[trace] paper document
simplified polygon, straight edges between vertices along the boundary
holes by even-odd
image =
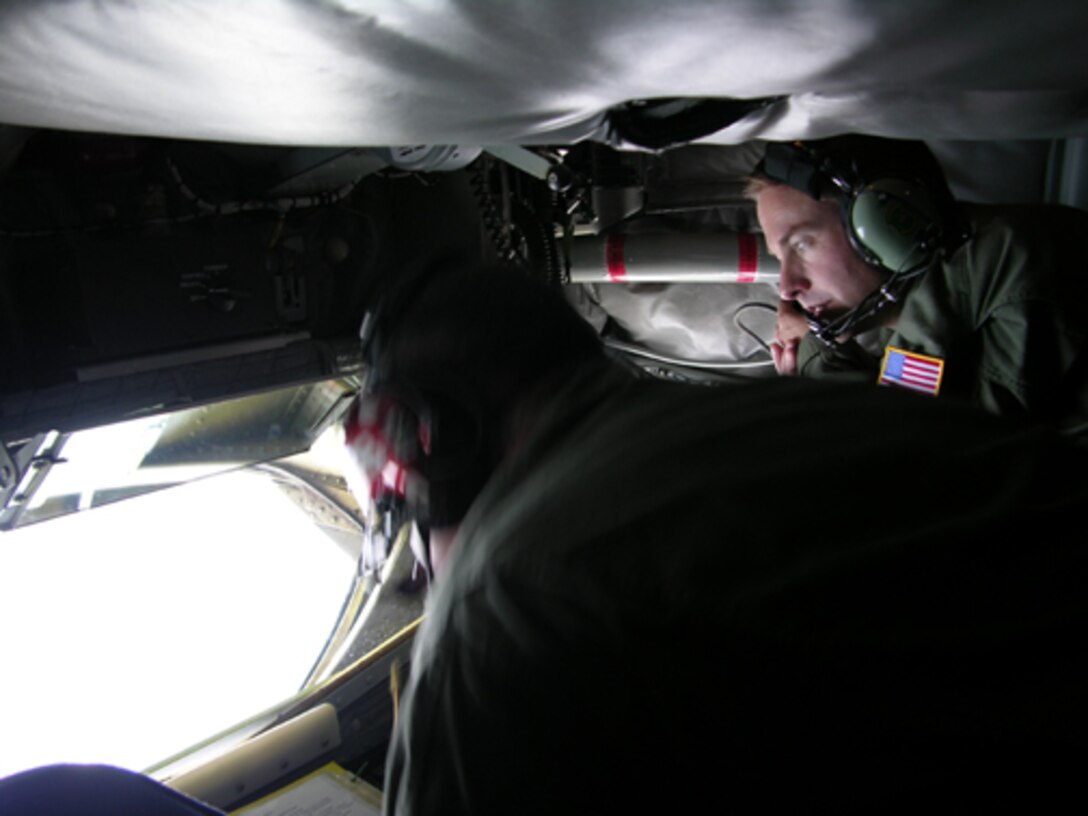
[[[330,763],[275,793],[233,812],[234,816],[380,816],[382,808],[381,792],[334,763]]]

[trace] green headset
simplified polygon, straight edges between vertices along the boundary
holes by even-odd
[[[884,284],[850,312],[828,323],[809,315],[810,326],[817,337],[829,346],[896,300],[909,284],[967,238],[956,214],[953,201],[936,160],[924,144],[862,136],[847,136],[815,142],[770,143],[757,172],[776,182],[783,183],[817,200],[834,197],[838,200],[843,228],[853,248],[866,262],[887,274]]]

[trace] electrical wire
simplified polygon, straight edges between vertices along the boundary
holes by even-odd
[[[744,312],[754,309],[768,311],[777,316],[777,308],[769,304],[761,302],[750,302],[739,305],[736,309],[733,315],[733,321],[735,326],[748,335],[767,353],[771,353],[771,349],[768,343],[757,333],[741,321],[740,318]]]
[[[12,227],[0,224],[0,237],[9,238],[28,239],[87,234],[112,230],[135,229],[158,226],[172,226],[210,217],[262,211],[278,213],[280,217],[280,229],[288,213],[297,210],[330,206],[343,201],[351,195],[365,176],[361,175],[339,188],[323,193],[305,196],[270,198],[263,198],[215,203],[203,199],[185,183],[178,166],[167,156],[165,162],[178,191],[196,208],[196,212],[173,216],[152,218],[125,222],[106,222],[66,227],[56,227],[29,229]],[[273,246],[280,235],[278,229],[271,242]]]
[[[360,175],[338,189],[314,195],[276,198],[264,198],[214,203],[204,200],[186,184],[176,164],[168,156],[165,161],[177,188],[204,215],[229,215],[245,212],[268,210],[283,213],[298,209],[306,209],[334,204],[344,200],[354,191],[366,174]]]
[[[491,190],[488,176],[491,166],[489,162],[481,158],[476,160],[470,167],[469,180],[471,190],[476,202],[484,229],[491,244],[500,260],[505,263],[517,262],[518,254],[508,233],[504,226],[504,220]],[[503,172],[501,166],[498,172]]]
[[[852,310],[831,321],[826,321],[817,316],[805,313],[812,334],[827,347],[833,348],[839,345],[838,337],[853,335],[859,328],[864,328],[890,305],[898,303],[903,294],[913,281],[935,266],[939,260],[937,256],[924,259],[910,268],[893,270],[890,278],[881,286],[865,298]]]

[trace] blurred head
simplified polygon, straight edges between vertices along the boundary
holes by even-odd
[[[414,481],[421,496],[415,506],[422,524],[435,529],[457,525],[514,442],[514,419],[531,401],[542,398],[541,386],[588,362],[603,359],[603,349],[595,332],[558,293],[514,270],[470,270],[453,268],[428,277],[416,287],[386,301],[393,313],[386,311],[378,325],[366,394],[357,411],[365,430],[379,437],[382,448],[368,469],[371,480],[380,473],[411,486]]]

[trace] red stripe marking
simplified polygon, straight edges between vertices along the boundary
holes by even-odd
[[[758,240],[754,234],[739,234],[738,239],[738,270],[737,283],[753,283],[756,279],[755,275],[758,264]]]
[[[611,281],[623,281],[626,277],[626,270],[624,254],[624,236],[616,234],[607,236],[605,253],[608,276]]]

